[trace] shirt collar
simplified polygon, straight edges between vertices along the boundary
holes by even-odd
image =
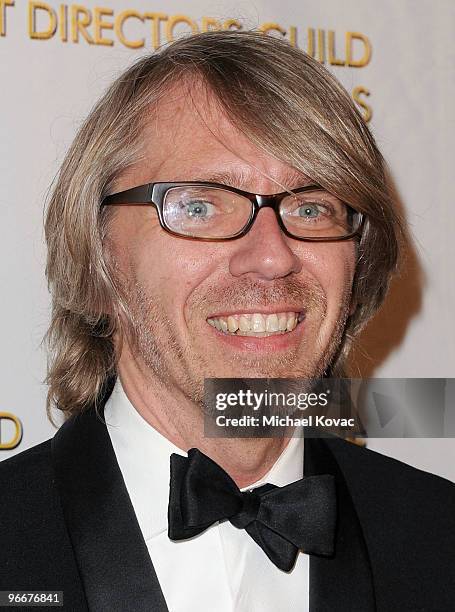
[[[146,541],[167,529],[167,512],[169,497],[170,457],[173,452],[186,457],[187,453],[180,449],[150,425],[132,405],[123,388],[119,376],[117,380],[111,395],[105,406],[104,414],[107,427],[119,465],[141,529]],[[303,477],[303,453],[304,437],[300,436],[292,439],[269,471],[261,479],[241,490],[254,488],[266,482],[280,486],[284,486]]]

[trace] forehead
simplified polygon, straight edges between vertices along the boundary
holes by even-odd
[[[145,117],[141,139],[141,159],[138,165],[147,175],[147,181],[172,180],[191,180],[196,179],[224,183],[243,189],[251,188],[252,184],[265,177],[288,188],[304,185],[310,180],[305,174],[279,160],[252,143],[228,117],[215,97],[204,88],[174,86],[163,99],[149,110]]]

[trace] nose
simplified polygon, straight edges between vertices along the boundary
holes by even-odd
[[[292,273],[299,273],[303,264],[293,251],[290,245],[291,239],[284,235],[280,228],[273,209],[264,207],[259,213],[250,231],[243,237],[231,243],[236,247],[230,260],[230,271],[233,276],[238,276],[249,274],[257,278],[268,280],[284,277]]]

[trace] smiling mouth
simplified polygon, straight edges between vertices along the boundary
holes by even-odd
[[[208,318],[207,323],[226,335],[258,337],[266,337],[274,335],[283,335],[291,332],[302,322],[306,314],[302,311],[293,311],[291,312],[279,312],[266,314],[258,313],[237,313],[224,316],[219,316]]]

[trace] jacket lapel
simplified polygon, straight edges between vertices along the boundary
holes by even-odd
[[[122,612],[126,610],[168,612],[167,606],[123,480],[103,417],[92,408],[70,419],[61,427],[52,440],[52,453],[57,485],[60,495],[65,518],[86,595],[89,610],[100,612]],[[347,484],[339,463],[338,445],[349,443],[339,440],[307,438],[305,442],[304,471],[306,476],[328,473],[335,475],[337,490],[338,516],[335,555],[331,558],[310,556],[310,612],[357,612],[374,612],[376,609],[370,560],[356,510]]]
[[[352,612],[373,612],[376,608],[371,567],[368,553],[359,520],[347,485],[341,470],[330,449],[332,440],[316,438],[306,438],[305,445],[304,472],[306,476],[327,473],[334,474],[336,481],[338,514],[335,551],[335,555],[330,558],[315,557],[313,554],[310,558],[310,612],[344,612],[348,610]]]
[[[93,407],[85,412],[70,419],[59,430],[52,440],[52,452],[57,485],[60,495],[66,522],[85,591],[89,609],[98,612],[122,612],[126,610],[167,612],[167,606],[121,474],[106,426]]]

